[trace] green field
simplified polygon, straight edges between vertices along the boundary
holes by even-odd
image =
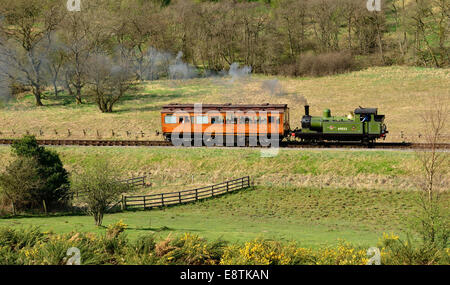
[[[141,193],[169,192],[222,181],[250,174],[255,188],[192,204],[148,211],[125,212],[106,215],[104,221],[106,225],[122,220],[130,226],[127,232],[130,238],[154,231],[163,239],[170,234],[191,232],[210,239],[221,238],[231,241],[244,241],[259,237],[281,240],[295,240],[308,247],[316,247],[337,244],[339,239],[344,239],[356,245],[374,245],[383,232],[393,232],[403,235],[407,232],[410,219],[417,209],[414,179],[421,173],[414,152],[325,150],[281,150],[278,156],[270,158],[261,157],[259,149],[183,148],[107,147],[103,148],[87,147],[54,147],[69,170],[74,171],[99,159],[107,159],[121,171],[124,177],[143,175],[148,175],[153,187],[137,190]],[[42,230],[60,232],[80,231],[105,232],[105,228],[95,228],[92,216],[42,216],[7,218],[0,219],[0,225],[11,225],[15,227],[38,225]],[[11,158],[8,147],[0,147],[0,160],[6,162]],[[446,193],[445,202],[449,201]]]
[[[403,234],[408,224],[407,219],[415,212],[414,196],[411,192],[378,190],[332,189],[297,188],[274,188],[256,187],[244,191],[192,204],[148,211],[126,212],[106,215],[104,221],[105,226],[120,220],[129,225],[128,234],[131,239],[144,234],[154,232],[163,239],[170,234],[180,234],[186,232],[194,233],[209,239],[221,238],[228,241],[245,241],[260,237],[283,241],[295,240],[306,247],[318,247],[337,244],[341,238],[355,245],[367,246],[374,245],[384,232],[393,232]],[[40,217],[23,217],[7,219],[0,219],[0,226],[5,225],[20,227],[35,225],[40,226],[42,230],[63,233],[74,231],[105,232],[104,228],[95,227],[91,216],[60,216]]]

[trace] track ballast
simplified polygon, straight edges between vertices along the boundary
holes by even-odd
[[[425,143],[393,142],[378,142],[367,145],[362,145],[361,143],[353,142],[326,142],[310,144],[292,141],[285,142],[281,142],[280,147],[283,148],[361,148],[390,149],[431,149],[433,145]],[[36,141],[41,145],[60,146],[138,146],[161,147],[173,147],[172,143],[165,141],[137,140],[78,140],[70,139],[72,140],[64,139],[41,139]],[[0,144],[5,145],[9,145],[18,140],[15,139],[0,139]],[[441,143],[434,146],[437,149],[450,149],[450,143]]]

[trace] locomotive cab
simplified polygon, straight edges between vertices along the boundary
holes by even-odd
[[[385,115],[379,115],[377,108],[360,108],[355,109],[354,113],[355,115],[355,120],[359,120],[363,124],[362,129],[363,127],[363,133],[364,135],[363,140],[373,140],[377,138],[381,138],[385,139],[386,135],[388,132],[384,123]]]

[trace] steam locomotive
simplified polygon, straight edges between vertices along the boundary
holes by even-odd
[[[377,108],[357,108],[346,116],[331,116],[331,109],[325,109],[322,116],[311,116],[309,112],[309,106],[305,105],[305,114],[302,118],[301,123],[301,129],[297,129],[292,132],[291,136],[295,137],[307,142],[330,141],[359,141],[366,144],[381,138],[385,139],[388,132],[384,120],[385,116],[378,114]]]

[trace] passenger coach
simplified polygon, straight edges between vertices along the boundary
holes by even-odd
[[[257,143],[265,145],[274,139],[281,140],[288,134],[290,129],[289,122],[289,110],[286,104],[235,105],[231,104],[171,104],[163,106],[161,113],[162,132],[167,141],[172,141],[173,144],[180,145],[182,141],[191,141],[199,139],[206,143],[213,141],[217,142],[218,137],[223,137],[223,143],[231,141],[235,142],[239,145],[245,145]]]

